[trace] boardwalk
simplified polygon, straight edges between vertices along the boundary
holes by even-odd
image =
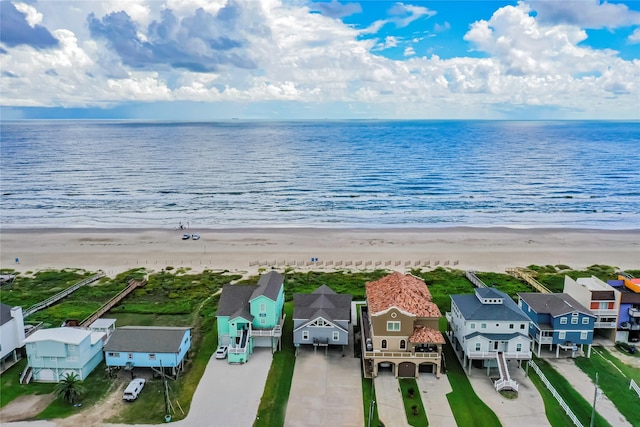
[[[24,311],[23,317],[26,318],[31,315],[38,311],[48,307],[56,303],[60,300],[66,297],[82,287],[95,282],[106,275],[102,272],[85,279],[58,293],[49,298],[34,305],[30,307]]]

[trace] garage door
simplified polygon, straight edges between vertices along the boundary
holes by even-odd
[[[408,378],[409,377],[414,378],[415,376],[415,364],[410,362],[404,362],[399,364],[398,369],[398,377]]]
[[[419,372],[422,373],[433,373],[433,371],[434,365],[430,363],[423,363],[419,365]]]
[[[37,379],[39,381],[43,381],[54,382],[55,378],[53,370],[49,369],[43,369],[39,371],[38,371],[36,380]]]

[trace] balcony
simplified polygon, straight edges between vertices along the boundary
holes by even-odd
[[[469,351],[466,356],[470,359],[496,359],[498,351]],[[505,359],[510,360],[530,360],[532,357],[532,351],[521,351],[519,352],[503,352]]]
[[[282,328],[286,315],[284,313],[280,320],[279,324],[272,328],[266,329],[261,329],[251,328],[251,335],[255,337],[281,337],[282,333]]]
[[[539,334],[537,334],[535,340],[540,343],[543,344],[552,344],[553,342],[553,337],[552,335],[548,336],[542,336]]]
[[[629,316],[635,318],[640,318],[640,308],[632,307],[630,307],[628,311]]]
[[[378,359],[382,358],[389,359],[407,359],[411,358],[426,359],[436,359],[440,358],[440,352],[413,352],[391,351],[366,351],[363,353],[365,359]]]
[[[612,322],[595,322],[594,324],[594,328],[607,329],[614,329],[617,327],[617,323],[614,321]]]

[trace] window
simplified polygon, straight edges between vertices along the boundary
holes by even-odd
[[[70,344],[68,346],[68,351],[71,352],[75,352],[76,350],[76,345]]]
[[[156,354],[152,353],[151,352],[148,356],[149,360],[156,360]]]
[[[304,340],[308,340],[309,338],[309,331],[303,331],[302,334],[302,339]]]
[[[571,324],[578,324],[578,320],[579,320],[577,316],[573,317],[571,319]]]
[[[582,318],[582,324],[589,324],[589,317],[586,316]]]
[[[476,328],[476,324],[474,323],[470,323],[470,329],[474,329]]]
[[[131,359],[129,360],[133,359],[133,354],[132,353],[128,353],[128,359]]]
[[[333,331],[333,335],[332,337],[333,341],[338,341],[339,339],[339,335],[340,335],[338,331]]]
[[[399,331],[400,329],[400,322],[398,321],[388,321],[387,324],[387,331]]]
[[[509,329],[514,329],[514,324],[509,324]]]
[[[66,361],[73,362],[77,362],[78,360],[78,356],[68,356],[66,359]]]
[[[475,351],[480,351],[481,349],[481,343],[477,342],[479,343],[475,343]]]
[[[264,318],[260,318],[260,324],[266,324],[266,319]]]
[[[522,345],[521,343],[517,343],[516,347],[516,351],[519,352],[522,350]]]
[[[481,325],[481,329],[486,329],[487,325],[486,323],[482,323]]]
[[[384,338],[381,342],[381,347],[382,349],[386,349],[387,347],[387,340],[385,339]]]
[[[523,330],[526,328],[526,323],[525,325],[524,323],[520,325],[520,329]]]
[[[401,340],[400,343],[400,349],[404,350],[405,348],[406,350],[406,342],[405,340]]]
[[[560,324],[567,324],[567,319],[566,317],[562,317],[560,320]]]
[[[586,340],[588,337],[588,331],[581,331],[580,338],[582,340]]]
[[[566,337],[566,331],[560,331],[558,337],[560,339],[565,339]]]
[[[109,352],[108,355],[109,357],[113,357],[118,358],[120,357],[120,353],[118,352]]]
[[[266,305],[263,303],[261,303],[260,306],[260,311],[261,313],[265,313],[266,311]]]
[[[56,357],[51,356],[50,359],[51,363],[52,362],[56,361]]]
[[[599,303],[596,301],[592,301],[590,304],[590,309],[598,309],[599,307]]]

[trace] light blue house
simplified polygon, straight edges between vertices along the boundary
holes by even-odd
[[[60,382],[67,374],[75,373],[80,380],[84,380],[104,358],[102,353],[104,333],[79,328],[61,327],[62,328],[40,329],[24,340],[27,352],[28,366],[20,379],[25,383],[32,379],[38,382]]]
[[[595,322],[596,317],[592,312],[566,293],[552,293],[548,294],[538,293],[518,293],[519,299],[519,306],[522,310],[532,321],[528,334],[534,339],[534,348],[537,344],[537,354],[539,358],[542,345],[548,344],[551,351],[556,346],[556,357],[560,356],[558,350],[571,351],[574,358],[578,347],[582,352],[584,344],[588,346],[586,356],[589,358],[593,339]]]
[[[255,347],[269,347],[274,351],[280,348],[281,343],[282,327],[284,320],[283,310],[284,302],[284,276],[276,271],[272,271],[261,276],[257,285],[227,285],[223,287],[217,310],[218,344],[228,346],[228,363],[243,363],[247,362]]]
[[[112,334],[104,349],[106,364],[108,368],[120,367],[129,370],[136,368],[149,368],[160,374],[163,369],[165,374],[176,378],[184,368],[184,360],[191,345],[191,328],[181,327],[124,326],[116,329]]]

